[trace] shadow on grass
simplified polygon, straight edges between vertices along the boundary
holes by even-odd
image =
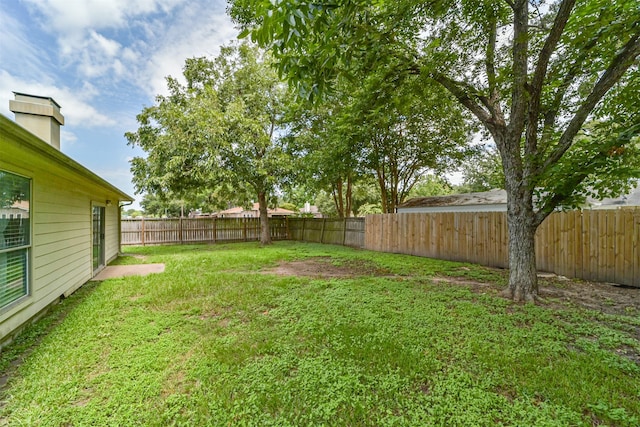
[[[88,282],[67,298],[62,298],[57,304],[50,306],[45,314],[33,323],[26,324],[20,333],[5,347],[0,350],[0,396],[5,393],[6,387],[12,377],[21,364],[31,353],[48,333],[59,324],[81,303],[94,291],[100,282]]]

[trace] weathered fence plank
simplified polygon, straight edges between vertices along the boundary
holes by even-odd
[[[623,208],[615,210],[605,210],[557,212],[547,218],[536,233],[536,256],[538,269],[570,277],[636,286],[640,285],[640,208]],[[477,213],[417,213],[369,215],[365,218],[364,248],[378,251],[410,254],[457,261],[463,261],[498,267],[508,267],[508,239],[506,214],[502,212]]]
[[[275,240],[286,239],[351,246],[384,252],[392,252],[459,261],[463,261],[504,268],[508,267],[508,239],[506,215],[502,212],[478,213],[423,213],[371,215],[366,218],[328,219],[298,218],[270,218],[271,237]],[[536,256],[538,269],[570,277],[640,286],[640,208],[625,208],[614,210],[574,211],[554,213],[545,220],[536,233]],[[129,245],[237,241],[254,241],[260,239],[260,224],[258,218],[196,218],[169,219],[122,220],[122,245]]]
[[[182,218],[180,219],[128,219],[122,220],[121,232],[123,245],[149,245],[179,243],[204,243],[238,241],[254,241],[260,239],[260,222],[258,218]],[[283,240],[288,238],[285,218],[270,218],[271,239],[276,240]]]
[[[365,245],[364,239],[365,235],[364,218],[350,218],[342,219],[324,218],[320,219],[312,218],[287,218],[287,224],[290,231],[289,238],[292,240],[342,245],[361,248]]]

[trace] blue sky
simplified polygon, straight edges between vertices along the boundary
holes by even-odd
[[[52,97],[61,107],[66,121],[61,133],[61,151],[137,199],[134,207],[138,206],[141,196],[135,195],[128,160],[143,153],[126,145],[125,132],[137,130],[136,115],[146,106],[153,105],[155,95],[166,93],[165,76],[179,77],[185,58],[200,56],[217,56],[220,47],[235,39],[238,33],[225,13],[226,1],[220,0],[0,0],[0,113],[13,120],[14,116],[7,108],[14,91]]]

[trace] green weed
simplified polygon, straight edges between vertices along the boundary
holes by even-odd
[[[623,426],[637,426],[640,412],[640,370],[636,361],[621,350],[636,354],[640,347],[636,331],[640,322],[635,316],[615,316],[569,307],[562,309],[513,304],[490,294],[479,294],[464,286],[431,281],[430,277],[451,275],[500,285],[503,273],[471,265],[322,245],[282,242],[263,248],[255,244],[139,247],[126,250],[147,256],[145,262],[166,262],[164,274],[108,280],[84,293],[55,327],[35,325],[40,339],[3,391],[0,424],[10,425],[297,426],[331,425],[340,426],[492,426],[496,425],[589,426],[596,423]],[[344,278],[283,277],[264,273],[265,269],[286,261],[328,256],[328,262],[343,267],[367,265],[384,275],[355,274]]]

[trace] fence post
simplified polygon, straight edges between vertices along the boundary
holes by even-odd
[[[324,237],[325,226],[326,222],[326,218],[323,218],[322,226],[321,230],[321,234],[320,243],[323,243]]]
[[[144,247],[145,243],[145,226],[144,217],[142,217],[141,228],[141,243]]]
[[[290,231],[289,216],[285,217],[285,240],[290,240]]]
[[[346,239],[347,227],[347,219],[345,216],[343,224],[343,233],[342,246],[345,246]]]
[[[244,241],[247,241],[247,218],[243,218],[243,237]]]
[[[216,221],[216,217],[212,217],[213,226],[212,227],[212,239],[213,243],[216,243],[217,235]]]
[[[183,244],[183,220],[182,215],[179,219],[179,236],[180,244]]]
[[[306,218],[304,216],[303,218],[302,231],[301,235],[301,239],[299,240],[304,241],[305,241],[304,232],[305,234],[305,222]]]

